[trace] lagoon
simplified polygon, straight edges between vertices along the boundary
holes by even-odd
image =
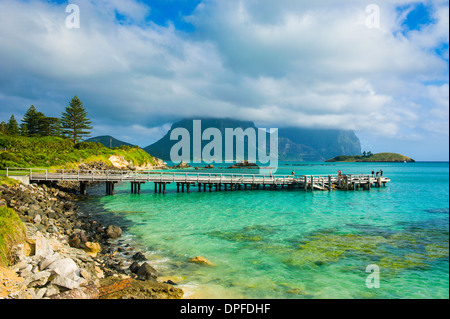
[[[90,197],[81,203],[82,209],[101,221],[124,225],[126,229],[121,239],[141,248],[162,277],[169,277],[185,290],[185,298],[280,298],[284,299],[355,298],[449,298],[449,259],[448,250],[449,228],[449,163],[365,163],[281,162],[276,173],[289,175],[294,169],[297,175],[322,175],[335,174],[339,169],[345,174],[368,174],[381,169],[392,181],[382,188],[374,188],[369,191],[306,191],[297,189],[259,190],[177,193],[175,185],[169,185],[165,195],[154,193],[153,183],[143,185],[141,195],[131,194],[127,183],[117,185],[115,196],[104,196],[103,185],[89,189]],[[366,266],[376,264],[380,271],[380,287],[371,289],[366,286]],[[243,169],[227,170],[224,164],[219,168],[199,172],[221,173],[226,172],[253,174],[255,170]],[[203,256],[213,263],[214,267],[190,263],[189,258]]]

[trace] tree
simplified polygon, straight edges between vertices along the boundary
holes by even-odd
[[[70,102],[68,107],[66,107],[65,112],[63,112],[61,120],[62,132],[72,139],[75,144],[80,140],[81,140],[83,136],[88,136],[90,133],[89,129],[92,129],[91,122],[87,117],[87,113],[82,103],[76,95],[75,95]]]
[[[22,121],[27,127],[27,136],[35,136],[44,135],[43,132],[43,123],[45,116],[42,112],[38,112],[33,104],[32,106],[28,109],[23,118]]]
[[[0,124],[0,134],[6,134],[7,132],[7,125],[3,120]]]
[[[13,136],[17,136],[19,133],[19,129],[17,121],[15,119],[14,115],[11,115],[11,117],[7,125],[7,134]]]
[[[20,135],[23,136],[28,136],[29,132],[28,134],[28,128],[26,123],[21,123],[20,128]]]
[[[41,118],[39,125],[39,135],[44,136],[60,136],[62,135],[61,131],[61,121],[59,118],[51,117],[47,117],[45,116]]]

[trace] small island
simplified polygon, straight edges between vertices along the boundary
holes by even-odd
[[[415,160],[404,155],[399,154],[395,153],[376,153],[378,154],[361,155],[347,156],[343,155],[339,156],[326,160],[326,162],[415,162]]]
[[[239,162],[229,167],[230,168],[232,169],[237,168],[259,168],[259,166],[257,164],[249,162],[248,160],[243,160],[245,161]]]

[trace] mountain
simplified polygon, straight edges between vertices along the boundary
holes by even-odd
[[[111,148],[119,147],[123,145],[128,146],[133,146],[135,145],[118,140],[111,136],[97,136],[99,137],[90,138],[84,141],[87,142],[97,142],[102,144],[107,147],[113,147]]]
[[[346,130],[330,129],[291,128],[279,128],[279,156],[282,161],[322,161],[338,155],[357,155],[361,154],[361,147],[359,139],[353,131]]]
[[[353,131],[343,130],[331,130],[299,128],[280,128],[278,131],[278,149],[279,161],[322,161],[340,155],[361,155],[361,150],[360,141]],[[174,123],[169,131],[165,136],[155,143],[144,148],[148,153],[164,160],[170,160],[170,152],[173,146],[181,140],[170,140],[170,136],[172,131],[178,128],[183,128],[187,130],[191,138],[190,143],[190,151],[191,159],[194,158],[192,138],[194,135],[193,119],[185,119],[178,122]],[[222,133],[222,154],[225,155],[225,128],[241,128],[245,130],[252,127],[259,134],[266,132],[257,129],[252,121],[242,121],[231,119],[220,119],[202,118],[201,121],[201,128],[202,132],[208,128],[216,128]],[[248,140],[246,137],[244,141],[245,156],[247,156]],[[202,150],[211,141],[201,141],[201,146]],[[269,154],[269,137],[266,135],[267,147],[267,154]],[[233,147],[235,153],[235,148],[236,142],[233,142]],[[256,142],[255,148],[259,147]]]

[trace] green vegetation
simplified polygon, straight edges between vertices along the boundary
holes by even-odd
[[[83,137],[89,135],[92,128],[90,120],[87,117],[87,113],[82,103],[76,95],[70,102],[63,113],[61,118],[47,116],[43,113],[37,110],[34,104],[30,106],[24,115],[19,126],[13,114],[7,124],[3,120],[0,124],[0,134],[4,135],[13,136],[40,137],[44,137],[49,136],[69,138],[75,143],[79,142]]]
[[[76,95],[71,101],[69,105],[65,110],[66,111],[62,114],[61,123],[62,128],[64,134],[71,139],[76,143],[84,136],[88,136],[92,128],[90,120],[87,117],[87,113],[82,103]]]
[[[14,210],[11,209],[4,206],[0,207],[0,266],[7,266],[11,260],[11,248],[16,244],[22,242],[26,239],[26,231],[24,226],[22,222]]]
[[[0,124],[0,171],[7,167],[16,168],[77,168],[79,163],[96,161],[111,165],[109,159],[112,155],[121,156],[128,162],[132,162],[133,166],[141,166],[149,163],[154,165],[158,162],[149,154],[137,146],[122,146],[114,148],[108,148],[99,143],[81,142],[83,138],[90,134],[91,122],[87,117],[87,112],[79,98],[75,95],[72,99],[60,118],[50,117],[38,111],[33,104],[24,115],[20,128],[13,114],[7,124],[3,120]]]
[[[110,165],[109,159],[112,155],[123,156],[126,161],[132,161],[134,166],[140,166],[149,163],[153,165],[156,163],[155,159],[145,151],[136,146],[132,147],[126,146],[111,149],[106,147],[99,143],[86,142],[82,142],[75,144],[70,140],[58,137],[28,137],[0,135],[0,149],[7,149],[0,152],[0,169],[4,169],[7,167],[19,168],[24,167],[71,168],[75,168],[82,162],[100,161]]]
[[[395,153],[382,153],[372,154],[369,152],[370,154],[365,156],[363,155],[347,156],[341,155],[328,160],[325,162],[405,162],[403,161],[410,162],[415,162],[415,160],[403,155]]]

